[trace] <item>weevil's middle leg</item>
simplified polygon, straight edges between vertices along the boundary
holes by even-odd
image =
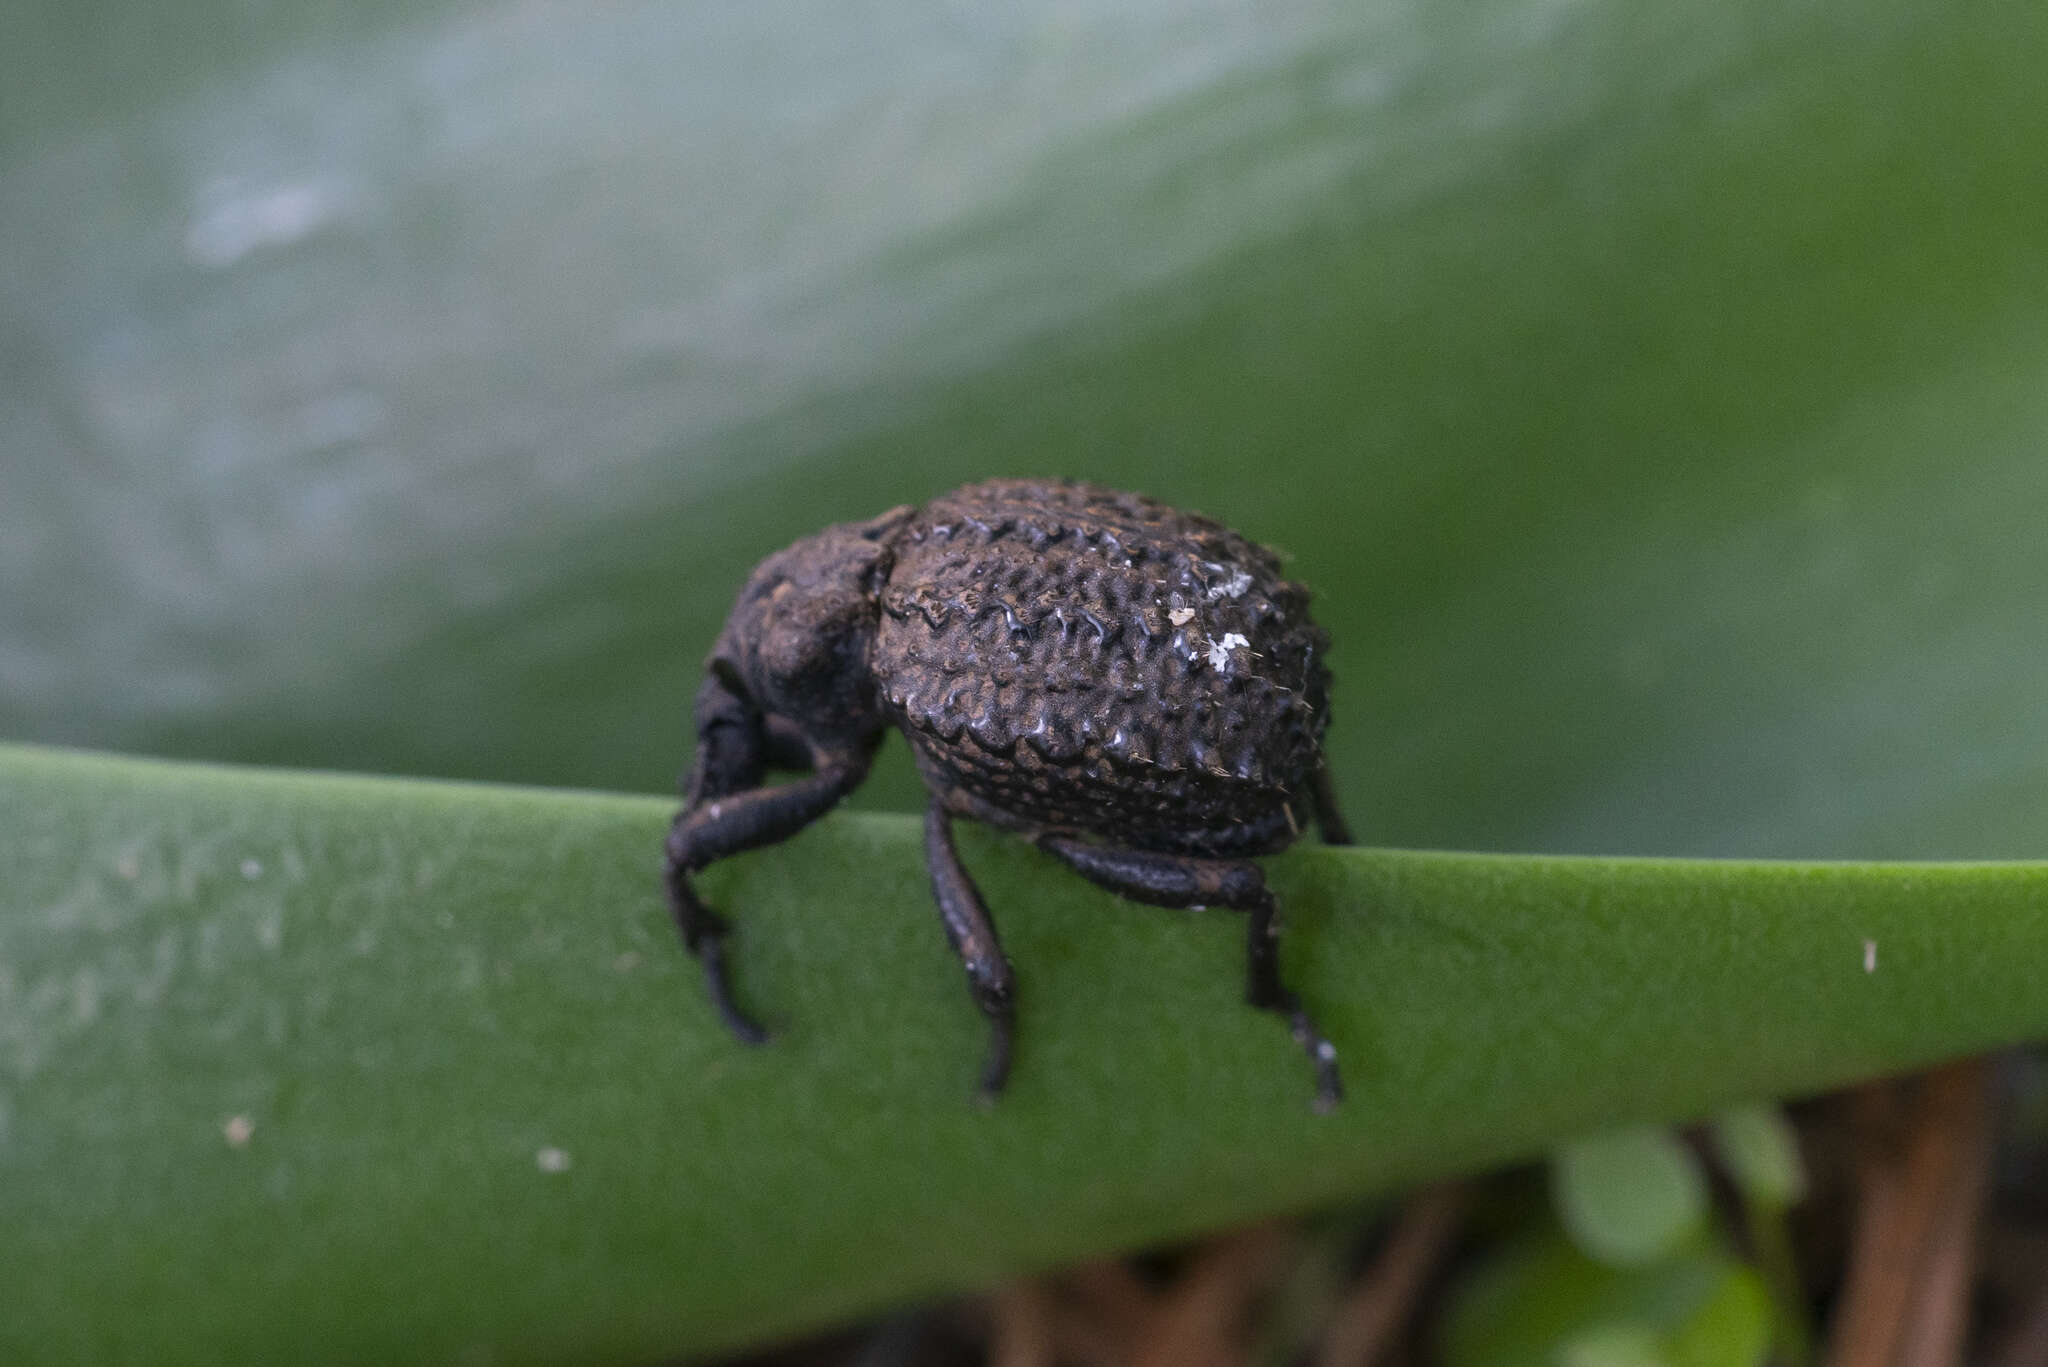
[[[1335,1048],[1320,1032],[1296,995],[1285,987],[1279,974],[1277,906],[1258,865],[1246,860],[1214,859],[1108,848],[1065,835],[1040,835],[1037,843],[1090,881],[1134,900],[1167,907],[1220,905],[1248,913],[1246,999],[1251,1006],[1276,1012],[1287,1020],[1291,1035],[1312,1060],[1317,1078],[1316,1110],[1327,1112],[1343,1098]]]
[[[932,888],[948,940],[965,967],[971,996],[991,1024],[990,1048],[980,1084],[981,1095],[991,1099],[1004,1088],[1010,1064],[1015,1005],[1014,976],[986,907],[958,857],[951,834],[951,814],[936,795],[928,805],[925,820],[925,848]]]

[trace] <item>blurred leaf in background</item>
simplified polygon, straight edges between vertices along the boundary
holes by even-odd
[[[1759,1367],[1769,1343],[1768,1299],[1754,1273],[1725,1253],[1708,1249],[1630,1269],[1595,1262],[1552,1232],[1501,1252],[1456,1291],[1440,1344],[1446,1367]]]
[[[1653,1263],[1701,1233],[1707,1214],[1705,1182],[1692,1155],[1675,1135],[1652,1128],[1637,1128],[1584,1138],[1562,1149],[1551,1161],[1552,1191],[1561,1221],[1575,1245],[1589,1256],[1613,1266],[1627,1267]]]
[[[1204,508],[1288,549],[1337,639],[1337,767],[1360,828],[1375,842],[1465,847],[1806,856],[2032,855],[2048,808],[2048,539],[2038,536],[2048,434],[2048,106],[2038,98],[2048,21],[2038,6],[1681,4],[1493,0],[1450,8],[1383,3],[755,4],[144,5],[18,0],[0,34],[0,731],[13,737],[275,762],[664,791],[684,761],[690,677],[746,567],[798,534],[995,472],[1082,475]],[[862,800],[901,807],[914,791],[899,755]]]

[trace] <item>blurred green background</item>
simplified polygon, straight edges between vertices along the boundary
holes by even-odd
[[[1041,0],[997,7],[936,3],[562,4],[197,0],[176,6],[13,0],[0,13],[0,735],[175,755],[659,791],[687,758],[686,699],[732,592],[758,557],[807,531],[994,473],[1078,475],[1200,507],[1288,550],[1337,640],[1336,766],[1357,827],[1372,843],[1576,851],[1866,857],[2040,855],[2048,801],[2048,157],[2048,13],[2041,6],[1496,0],[1454,4]],[[915,790],[899,749],[861,801],[906,806]]]

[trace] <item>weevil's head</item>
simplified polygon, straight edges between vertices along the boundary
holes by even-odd
[[[765,711],[794,722],[815,745],[854,744],[873,735],[883,725],[869,669],[879,614],[879,597],[894,562],[893,536],[915,510],[902,506],[866,522],[834,525],[762,561],[741,592],[711,657],[710,668]]]

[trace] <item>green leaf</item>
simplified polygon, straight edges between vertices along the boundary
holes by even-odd
[[[1693,1249],[1652,1264],[1622,1269],[1590,1259],[1553,1230],[1500,1247],[1454,1288],[1440,1339],[1446,1367],[1568,1367],[1576,1359],[1593,1362],[1635,1359],[1669,1365],[1671,1333],[1714,1302],[1717,1290],[1740,1265],[1718,1250]]]
[[[1671,1335],[1667,1356],[1672,1367],[1760,1367],[1765,1362],[1771,1335],[1771,1302],[1762,1279],[1748,1267],[1732,1267],[1706,1303],[1690,1316]]]
[[[1769,1343],[1769,1300],[1757,1275],[1722,1251],[1695,1247],[1663,1259],[1624,1268],[1595,1261],[1551,1232],[1500,1248],[1453,1290],[1441,1342],[1447,1367],[1759,1367]]]
[[[1618,1266],[1639,1266],[1670,1253],[1702,1226],[1706,1210],[1705,1182],[1693,1155],[1668,1132],[1649,1127],[1639,1127],[1574,1141],[1551,1159],[1552,1192],[1561,1222],[1576,1244],[1591,1257]]]
[[[1804,1367],[1812,1358],[1811,1306],[1803,1284],[1785,1211],[1806,1195],[1807,1177],[1795,1129],[1780,1107],[1750,1103],[1716,1115],[1709,1131],[1716,1151],[1727,1167],[1742,1197],[1742,1215],[1751,1255],[1759,1271],[1775,1336],[1778,1360],[1789,1367]]]
[[[1557,1367],[1670,1367],[1658,1334],[1647,1326],[1628,1324],[1607,1324],[1576,1334],[1559,1346],[1554,1358]]]
[[[1016,842],[970,829],[962,843],[1021,974],[1020,1044],[1013,1090],[992,1110],[971,1102],[984,1032],[931,910],[913,818],[852,814],[710,871],[706,891],[734,919],[738,990],[780,1033],[767,1048],[746,1050],[722,1032],[657,896],[658,849],[673,804],[656,799],[247,771],[7,747],[0,756],[0,1236],[0,1357],[10,1361],[427,1361],[467,1352],[513,1361],[624,1360],[753,1341],[1015,1272],[1524,1157],[1585,1128],[1707,1116],[1745,1095],[1800,1093],[2048,1031],[2037,966],[2048,954],[2048,866],[1834,866],[1299,850],[1271,864],[1289,918],[1288,971],[1342,1050],[1351,1094],[1335,1116],[1312,1115],[1309,1069],[1276,1021],[1241,1004],[1241,923],[1117,903]],[[1864,974],[1859,942],[1873,933],[1892,946],[1888,972]]]
[[[1714,1146],[1743,1195],[1769,1209],[1782,1209],[1803,1199],[1807,1188],[1807,1174],[1799,1150],[1797,1132],[1781,1109],[1771,1105],[1749,1104],[1725,1111],[1714,1118],[1710,1131]]]

